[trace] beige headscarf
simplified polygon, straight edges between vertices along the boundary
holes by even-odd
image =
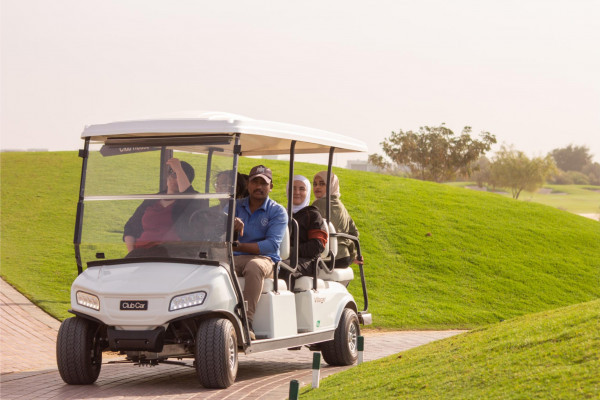
[[[336,175],[332,172],[331,175],[330,191],[330,195],[334,195],[340,198],[341,196],[339,188],[339,181]],[[315,176],[315,177],[319,176],[324,182],[327,182],[327,171],[319,171]]]

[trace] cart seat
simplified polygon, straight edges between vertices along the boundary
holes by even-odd
[[[318,278],[327,281],[348,282],[354,279],[354,275],[353,270],[350,266],[346,268],[335,268],[330,274],[326,271],[321,268],[318,273]]]
[[[274,279],[270,278],[265,278],[264,280],[262,292],[260,293],[267,293],[273,291],[274,281]],[[287,290],[287,285],[284,279],[278,279],[278,291]],[[245,286],[245,278],[243,277],[238,277],[240,284],[241,289],[243,290]]]
[[[294,287],[294,292],[301,292],[311,290],[313,289],[313,278],[308,276],[303,276],[295,280]],[[317,279],[317,290],[321,289],[325,289],[329,287],[328,283],[321,279]]]
[[[337,237],[330,235],[336,232],[335,228],[331,222],[327,223],[324,218],[321,228],[322,229],[327,232],[328,239],[321,254],[321,258],[327,259],[329,256],[330,249],[334,257],[336,256],[337,252],[338,244]]]
[[[334,281],[342,283],[346,285],[352,280],[354,279],[354,276],[352,268],[347,268],[335,269],[330,273],[321,268],[318,270],[318,278],[327,281]],[[323,225],[323,229],[328,231],[329,239],[321,256],[322,259],[327,260],[329,259],[329,251],[330,249],[334,258],[337,253],[337,248],[338,244],[337,237],[330,235],[336,232],[333,225],[330,221],[328,224],[324,223]]]
[[[282,241],[280,245],[280,249],[279,253],[282,260],[288,259],[290,256],[290,235],[289,228],[288,226],[285,230],[284,235],[282,239]]]

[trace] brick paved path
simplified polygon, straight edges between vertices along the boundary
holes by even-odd
[[[94,385],[82,386],[71,386],[63,383],[56,368],[55,351],[55,340],[59,323],[33,305],[4,281],[0,279],[0,399],[132,399],[142,398],[165,399],[285,399],[288,394],[290,380],[297,379],[302,385],[311,383],[312,352],[305,348],[299,351],[280,350],[246,356],[241,354],[238,375],[236,383],[226,390],[205,389],[197,381],[191,360],[186,361],[186,366],[164,364],[154,367],[137,367],[130,364],[110,364],[105,362],[118,360],[119,358],[106,359],[98,380]],[[407,332],[375,333],[366,333],[364,360],[368,361],[409,349],[436,340],[455,335],[462,331],[411,331]],[[330,367],[323,363],[321,373],[323,377],[352,367]]]

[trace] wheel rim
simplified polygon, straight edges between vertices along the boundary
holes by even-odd
[[[348,345],[349,349],[352,354],[356,354],[357,350],[357,343],[358,329],[356,324],[355,323],[351,323],[348,332]]]
[[[235,370],[237,351],[235,341],[233,336],[230,336],[228,342],[228,357],[229,367],[231,371]]]
[[[99,339],[98,335],[98,331],[96,331],[92,340],[92,344],[90,352],[90,359],[91,363],[94,368],[98,368],[101,364],[102,349],[101,348]]]

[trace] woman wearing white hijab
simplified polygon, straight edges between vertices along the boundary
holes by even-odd
[[[300,175],[295,175],[292,188],[292,205],[293,217],[298,223],[299,231],[298,268],[296,272],[292,274],[295,278],[302,276],[311,276],[314,272],[316,258],[321,254],[327,241],[327,232],[322,230],[323,220],[317,208],[309,205],[310,199],[310,183],[308,179]],[[287,279],[291,273],[282,268],[280,273],[283,279]],[[286,193],[289,188],[289,181],[286,187]]]
[[[311,191],[310,181],[305,177],[301,175],[294,175],[293,191],[292,196],[292,212],[295,213],[308,206],[310,202],[310,189]],[[286,187],[286,194],[289,187],[289,181]]]
[[[341,194],[339,188],[339,181],[337,176],[332,172],[330,186],[330,221],[338,233],[345,233],[356,237],[360,236],[358,230],[353,220],[350,216],[346,208],[340,200]],[[362,260],[356,260],[356,251],[354,242],[348,239],[338,238],[338,248],[335,260],[335,268],[346,268],[354,262],[362,263]],[[321,171],[315,175],[313,182],[313,189],[316,199],[313,204],[325,218],[326,214],[326,191],[327,171]]]

